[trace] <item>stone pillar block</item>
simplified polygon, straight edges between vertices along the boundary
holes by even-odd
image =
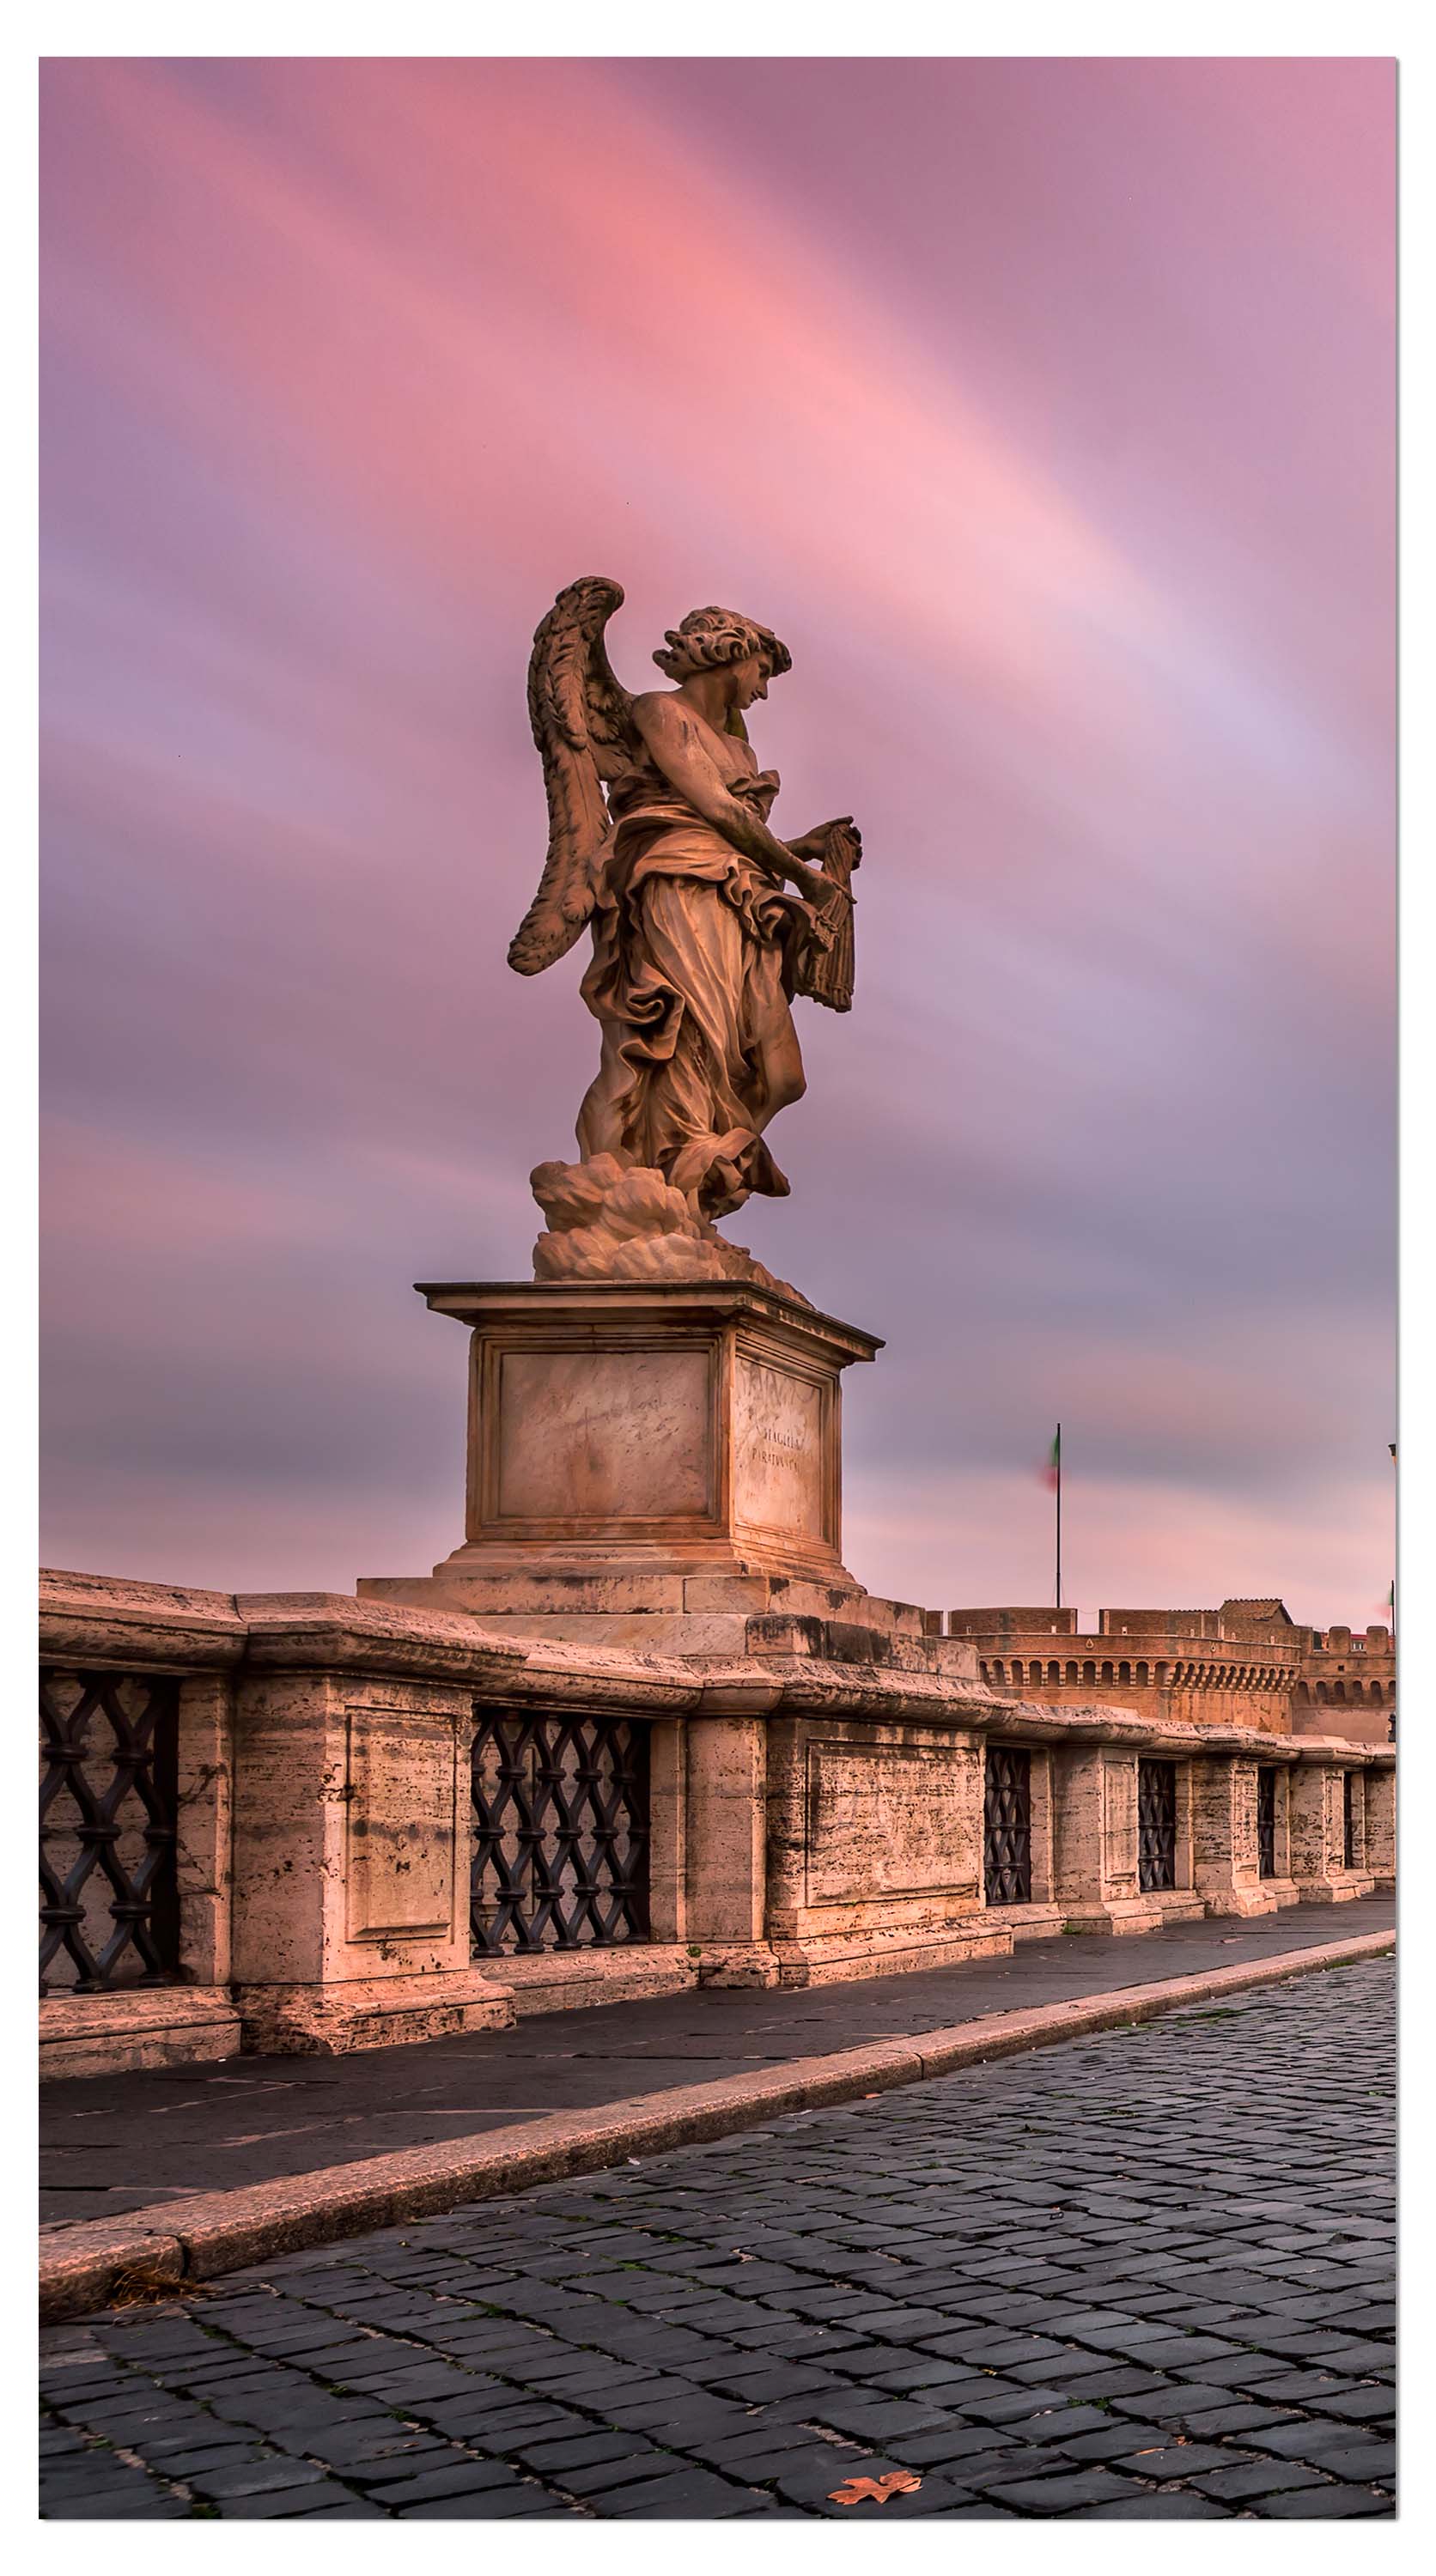
[[[1348,1869],[1345,1858],[1344,1774],[1349,1767],[1361,1778],[1361,1766],[1344,1764],[1337,1756],[1303,1759],[1293,1773],[1290,1797],[1291,1874],[1303,1902],[1334,1903],[1349,1901],[1373,1892],[1375,1881],[1361,1862],[1359,1841],[1357,1865]]]
[[[680,1944],[688,1940],[687,1832],[688,1802],[689,1720],[654,1721],[649,1730],[649,1916],[652,1941]]]
[[[312,1671],[268,1672],[241,1679],[238,1696],[234,1832],[233,1976],[248,2048],[285,2053],[337,2053],[509,2023],[513,2001],[470,1958],[468,1883],[471,1836],[467,1760],[472,1721],[472,1694],[456,1686]]]
[[[1275,1793],[1275,1815],[1274,1856],[1280,1905],[1298,1901],[1299,1893],[1295,1887],[1292,1870],[1291,1803],[1295,1765],[1278,1766]]]
[[[1366,1799],[1366,1865],[1372,1874],[1378,1891],[1385,1893],[1394,1891],[1396,1880],[1396,1822],[1395,1771],[1392,1765],[1371,1768],[1365,1775]]]
[[[1056,1903],[1054,1758],[1049,1748],[1035,1745],[1030,1752],[1031,1855],[1031,1894],[1033,1906],[1051,1909]]]
[[[1101,1908],[1104,1891],[1103,1749],[1099,1747],[1061,1745],[1054,1752],[1052,1760],[1055,1894],[1070,1918],[1077,1919]]]
[[[1292,1776],[1289,1803],[1291,1866],[1293,1879],[1305,1900],[1327,1885],[1333,1873],[1338,1846],[1336,1836],[1339,1832],[1339,1776],[1327,1765],[1316,1761],[1300,1764]]]
[[[1102,1765],[1102,1827],[1101,1892],[1107,1903],[1133,1902],[1139,1890],[1138,1792],[1137,1759],[1134,1754],[1109,1750]]]
[[[1254,1760],[1217,1756],[1191,1764],[1193,1882],[1211,1914],[1250,1917],[1274,1912],[1280,1903],[1295,1901],[1294,1892],[1281,1896],[1279,1878],[1261,1879],[1257,1827],[1258,1765]]]
[[[1175,1807],[1174,1889],[1163,1892],[1169,1903],[1172,1894],[1192,1895],[1195,1884],[1194,1855],[1194,1766],[1189,1760],[1174,1763]]]
[[[686,1792],[684,1821],[683,1908],[688,1943],[697,1950],[699,1984],[741,1988],[777,1986],[781,1965],[767,1940],[767,1721],[763,1716],[735,1715],[693,1719],[686,1723]]]
[[[1165,1891],[1144,1891],[1139,1880],[1138,1750],[1112,1745],[1055,1749],[1052,1772],[1055,1813],[1056,1894],[1068,1927],[1077,1930],[1126,1934],[1154,1929],[1166,1921],[1200,1919],[1207,1909],[1193,1882],[1193,1838],[1191,1765],[1176,1763],[1175,1888]]]

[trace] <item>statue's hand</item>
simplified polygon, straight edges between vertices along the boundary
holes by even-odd
[[[821,863],[825,855],[829,835],[840,828],[849,832],[860,850],[862,841],[850,814],[831,820],[811,830],[787,845],[795,856],[801,859]]]

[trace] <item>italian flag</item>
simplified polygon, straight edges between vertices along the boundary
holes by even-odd
[[[1054,1438],[1049,1458],[1043,1470],[1043,1480],[1049,1491],[1055,1492],[1059,1489],[1061,1472],[1061,1434],[1059,1428]]]

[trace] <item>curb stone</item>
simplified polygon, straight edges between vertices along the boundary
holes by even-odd
[[[681,2145],[708,2142],[797,2110],[847,2103],[1011,2053],[1147,2020],[1193,2003],[1394,1951],[1396,1932],[1388,1929],[1181,1977],[939,2027],[911,2038],[790,2061],[781,2067],[632,2097],[578,2113],[559,2113],[423,2148],[406,2149],[248,2187],[186,2196],[110,2219],[60,2225],[41,2234],[40,2321],[70,2320],[105,2308],[127,2271],[184,2286],[261,2260],[605,2168]]]

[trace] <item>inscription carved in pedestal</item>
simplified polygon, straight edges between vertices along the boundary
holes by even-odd
[[[818,1538],[825,1536],[824,1493],[823,1396],[816,1383],[744,1357],[737,1368],[735,1442],[735,1513],[741,1522]]]

